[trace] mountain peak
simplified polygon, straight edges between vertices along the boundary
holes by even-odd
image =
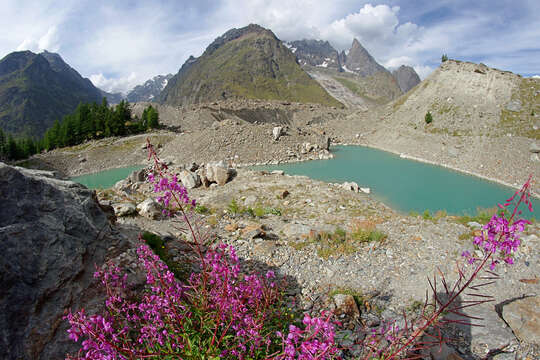
[[[67,64],[62,59],[58,54],[46,52],[36,54],[30,51],[13,52],[0,60],[0,126],[4,131],[17,135],[41,136],[47,128],[51,126],[54,121],[73,111],[80,102],[87,102],[100,101],[102,96],[99,89],[95,88],[89,80],[84,78]]]
[[[408,91],[415,86],[421,81],[418,75],[415,70],[411,67],[406,65],[402,65],[397,69],[392,72],[392,73],[396,80],[400,88],[404,93]]]
[[[35,60],[38,55],[28,50],[23,51],[19,51],[10,53],[0,60],[0,76],[6,75],[21,70],[27,66]]]
[[[373,75],[378,72],[389,72],[384,67],[377,62],[361,44],[356,38],[354,38],[350,49],[343,62],[345,64],[346,70],[358,73],[362,76],[369,76]]]
[[[340,106],[319,84],[300,68],[293,53],[269,30],[254,23],[242,28],[229,30],[212,42],[199,58],[189,58],[174,77],[170,79],[160,96],[160,102],[172,105],[182,105],[235,98],[244,98],[304,102]]]
[[[232,41],[240,39],[249,35],[253,36],[268,37],[278,40],[272,31],[261,26],[256,24],[248,24],[250,25],[240,28],[234,28],[226,32],[222,35],[215,39],[206,49],[204,54],[210,55],[211,54],[225,44]]]
[[[49,52],[45,50],[38,55],[40,55],[44,57],[49,63],[52,69],[57,72],[71,69],[71,68],[62,58],[58,53]]]

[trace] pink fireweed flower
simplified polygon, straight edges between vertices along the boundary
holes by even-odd
[[[190,223],[190,218],[185,212],[197,203],[189,198],[186,190],[174,175],[168,174],[166,165],[159,161],[152,146],[148,144],[150,158],[154,159],[154,171],[147,176],[164,207],[166,214],[184,219],[192,237],[192,249],[198,256],[194,271],[183,281],[176,279],[165,263],[145,244],[138,247],[137,253],[140,265],[146,276],[146,283],[141,290],[141,284],[127,284],[127,277],[115,264],[108,264],[97,270],[95,275],[107,292],[104,315],[88,315],[82,310],[65,316],[71,326],[67,334],[72,341],[81,341],[82,348],[77,358],[94,359],[192,358],[214,358],[219,355],[224,358],[250,359],[261,358],[280,360],[289,359],[332,359],[337,352],[334,340],[334,326],[330,319],[330,315],[320,318],[304,316],[302,328],[290,324],[286,338],[282,333],[286,331],[290,315],[285,311],[284,282],[277,282],[275,272],[245,274],[241,271],[240,260],[233,247],[224,244],[208,245],[201,239],[196,223]]]
[[[473,245],[484,253],[484,258],[494,256],[490,262],[490,269],[494,270],[497,264],[502,262],[510,265],[514,264],[513,256],[518,249],[521,243],[520,234],[524,231],[526,226],[530,221],[523,219],[515,219],[522,213],[518,209],[521,203],[526,204],[529,210],[532,211],[532,206],[530,200],[531,176],[528,180],[512,197],[508,199],[504,205],[498,204],[503,211],[499,214],[494,214],[488,223],[482,227],[482,232],[479,236],[475,236],[473,240]],[[463,251],[462,256],[466,258],[470,264],[474,263],[478,258],[473,257],[469,251]],[[510,217],[508,219],[505,210],[512,204],[514,204],[514,208]]]

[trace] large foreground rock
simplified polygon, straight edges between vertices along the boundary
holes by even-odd
[[[0,163],[0,197],[2,201],[0,212],[0,359],[64,359],[67,351],[74,352],[77,348],[76,344],[68,340],[66,332],[68,325],[63,319],[65,311],[71,307],[74,311],[84,307],[91,310],[101,301],[93,281],[94,264],[103,264],[108,247],[119,244],[112,236],[107,218],[96,202],[93,191],[72,182],[55,179],[52,173],[48,172],[16,168]]]
[[[538,345],[540,345],[540,296],[533,296],[511,302],[510,304],[504,306],[502,314],[504,319],[512,329],[514,333],[520,340]]]

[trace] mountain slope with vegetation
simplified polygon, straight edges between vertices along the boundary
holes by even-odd
[[[46,52],[36,54],[29,51],[12,52],[0,61],[0,128],[7,132],[17,136],[23,135],[39,137],[58,119],[71,112],[82,102],[100,102],[102,97],[101,91],[94,86],[88,79],[84,78],[75,70],[65,63],[58,54]]]
[[[339,102],[333,98],[297,64],[295,56],[272,32],[257,25],[250,25],[240,29],[232,29],[214,41],[198,59],[190,58],[177,74],[170,80],[160,96],[160,102],[171,105],[182,105],[235,98],[242,98],[289,101],[308,103],[317,103],[333,106],[342,106]]]

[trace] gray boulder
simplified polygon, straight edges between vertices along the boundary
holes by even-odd
[[[273,129],[272,135],[273,133],[273,140],[275,141],[279,140],[280,137],[283,133],[283,127],[279,126],[275,127]]]
[[[326,136],[321,136],[320,145],[319,143],[319,148],[323,150],[329,150],[331,141],[330,137]]]
[[[112,205],[116,216],[121,217],[133,215],[137,213],[137,211],[135,205],[131,203],[117,203],[119,204],[114,204]]]
[[[0,295],[0,354],[2,359],[64,359],[67,352],[74,353],[80,346],[67,339],[68,323],[63,320],[64,312],[69,309],[78,310],[83,307],[92,313],[102,300],[93,280],[94,264],[103,264],[109,248],[124,246],[119,239],[112,235],[107,217],[98,205],[93,191],[73,182],[53,178],[51,173],[22,169],[0,163],[0,191],[2,202],[0,209]]]
[[[517,112],[521,111],[522,105],[522,104],[520,100],[511,100],[506,106],[506,108],[508,111]]]
[[[216,163],[210,163],[206,165],[206,177],[209,182],[214,182],[221,186],[225,185],[229,179],[230,175],[230,171],[226,166],[223,161]]]
[[[344,182],[341,186],[343,189],[348,190],[355,192],[359,192],[359,187],[357,183],[355,182]]]
[[[143,182],[146,181],[147,174],[147,170],[145,169],[139,169],[141,170],[136,170],[131,173],[128,179],[133,183]]]
[[[308,236],[311,232],[312,228],[310,226],[302,224],[288,223],[289,224],[285,224],[281,229],[281,232],[288,238],[304,238]]]
[[[148,198],[141,203],[137,205],[136,209],[140,215],[151,219],[155,219],[159,218],[162,212],[162,206],[152,198]]]
[[[183,186],[189,189],[195,188],[201,185],[201,180],[198,174],[187,170],[182,170],[179,174],[178,176],[180,181],[182,182]]]
[[[529,151],[532,153],[540,153],[540,147],[537,143],[533,142],[533,144],[532,142],[529,148]]]
[[[540,296],[535,296],[517,300],[516,300],[504,306],[502,314],[504,319],[512,329],[515,335],[522,341],[535,344],[540,345]]]
[[[131,185],[127,179],[124,179],[119,181],[112,187],[116,190],[123,191],[125,191],[129,190]]]

